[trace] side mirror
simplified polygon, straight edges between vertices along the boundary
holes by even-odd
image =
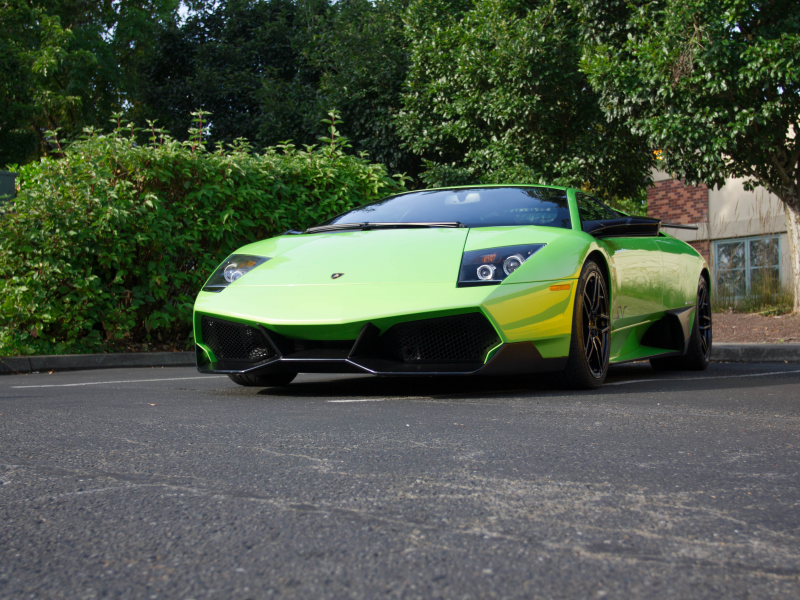
[[[625,217],[623,218],[598,220],[594,221],[584,221],[582,227],[583,231],[597,238],[624,237],[654,237],[659,235],[661,223],[659,219],[643,217]]]

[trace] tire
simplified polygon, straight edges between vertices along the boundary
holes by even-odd
[[[275,374],[264,375],[254,374],[229,374],[229,378],[235,383],[239,385],[251,387],[275,387],[289,385],[296,377],[298,373],[279,373]]]
[[[710,362],[710,356],[713,339],[712,321],[710,299],[708,285],[705,279],[702,275],[698,284],[696,312],[689,343],[687,353],[682,356],[650,359],[651,366],[657,371],[675,371],[679,370],[694,371],[706,370]]]
[[[589,260],[584,265],[577,285],[573,316],[570,350],[566,366],[560,374],[561,384],[570,389],[581,390],[597,389],[602,385],[608,373],[610,337],[610,314],[608,288],[602,269],[595,261]]]

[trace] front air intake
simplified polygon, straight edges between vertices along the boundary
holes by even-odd
[[[501,342],[495,329],[480,312],[460,315],[413,321],[394,325],[378,338],[380,353],[386,359],[408,363],[483,362],[488,351]]]
[[[277,355],[274,349],[259,329],[255,327],[221,319],[210,318],[204,316],[201,321],[202,341],[214,354],[219,361],[236,361],[257,362],[266,360]]]

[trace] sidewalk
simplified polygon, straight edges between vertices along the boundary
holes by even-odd
[[[0,374],[17,374],[36,372],[80,370],[109,368],[195,366],[195,352],[153,352],[149,353],[86,354],[82,355],[49,355],[21,357],[0,358]]]

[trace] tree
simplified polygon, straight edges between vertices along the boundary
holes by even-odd
[[[157,36],[157,50],[143,67],[140,122],[152,118],[182,136],[189,126],[187,115],[197,106],[212,113],[211,143],[229,142],[238,137],[247,137],[258,149],[289,139],[300,144],[314,144],[321,133],[320,120],[329,110],[337,110],[343,117],[342,131],[351,140],[354,152],[364,151],[393,171],[418,172],[420,160],[402,147],[393,118],[401,106],[401,92],[409,62],[401,17],[408,0],[264,0],[234,0],[224,3],[199,4],[183,23],[174,23]]]
[[[408,69],[408,51],[402,18],[409,0],[341,0],[331,5],[324,14],[317,15],[307,29],[302,43],[304,56],[321,74],[318,91],[320,107],[326,110],[337,109],[345,120],[341,131],[351,139],[355,151],[366,151],[372,160],[385,164],[391,172],[405,172],[415,176],[420,171],[420,159],[404,148],[396,129],[395,117],[402,106],[402,91]]]
[[[135,67],[151,50],[154,33],[177,14],[179,0],[134,0],[123,2],[60,0],[44,0],[34,3],[29,0],[5,0],[0,7],[0,166],[9,163],[23,163],[50,152],[52,138],[47,131],[59,129],[62,140],[74,139],[88,126],[107,128],[113,113],[132,105],[138,80]]]
[[[413,0],[406,14],[411,63],[404,100],[404,111],[398,116],[399,130],[409,147],[428,161],[427,184],[471,183],[476,181],[562,184],[588,188],[608,199],[634,196],[646,186],[654,157],[643,136],[630,132],[623,120],[607,119],[579,66],[581,54],[577,13],[567,2],[556,0],[477,0],[473,3],[460,0]]]
[[[325,0],[301,4],[288,0],[233,0],[229,2],[200,4],[183,23],[174,22],[159,33],[155,41],[155,50],[141,66],[140,108],[136,116],[156,120],[183,139],[190,124],[190,111],[200,108],[211,113],[211,143],[229,143],[240,137],[248,138],[259,149],[290,138],[299,143],[314,144],[319,133],[316,91],[319,75],[314,69],[307,66],[297,40],[299,31],[304,30],[314,14],[324,11],[327,6]]]
[[[62,142],[77,138],[86,126],[108,131],[113,115],[120,113],[144,129],[151,120],[186,140],[192,111],[201,109],[211,113],[210,144],[225,144],[243,136],[259,150],[289,139],[298,144],[314,144],[323,132],[319,122],[330,109],[344,116],[343,132],[350,138],[354,151],[364,151],[393,170],[418,174],[421,160],[403,147],[393,119],[402,105],[401,94],[409,61],[401,17],[409,0],[263,0],[186,0],[188,12],[179,17],[180,0],[127,0],[121,3],[104,0],[37,0],[5,0],[0,11],[0,164],[27,162],[52,151],[50,130],[59,129]]]
[[[0,6],[0,127],[0,165],[11,163],[24,163],[49,150],[46,131],[60,127],[67,130],[74,129],[80,121],[80,111],[83,99],[68,83],[72,72],[90,69],[94,61],[91,55],[73,47],[74,33],[63,28],[58,16],[49,15],[40,8],[33,8],[26,2],[17,0]]]
[[[602,105],[610,121],[627,121],[633,130],[647,137],[653,147],[663,150],[664,168],[695,184],[722,185],[728,177],[745,178],[750,189],[759,184],[783,200],[792,259],[795,311],[800,311],[800,94],[800,14],[796,0],[749,1],[737,0],[591,0],[575,4],[581,10],[585,47],[583,66],[593,87],[602,95]]]

